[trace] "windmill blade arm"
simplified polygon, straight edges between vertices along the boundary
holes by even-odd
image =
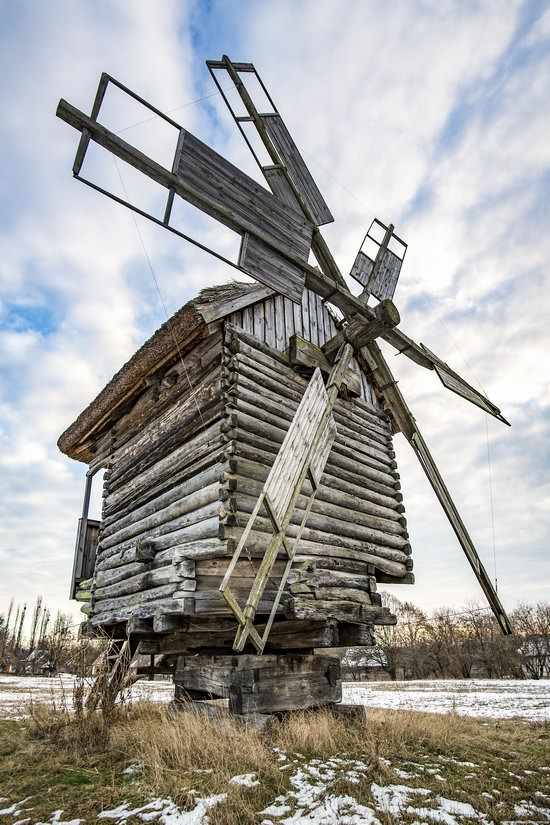
[[[374,382],[386,401],[401,430],[411,445],[452,527],[473,571],[504,634],[508,635],[513,632],[508,618],[496,591],[479,557],[478,553],[430,452],[417,426],[416,421],[398,387],[395,379],[377,344],[373,341],[362,351],[371,368]]]
[[[306,164],[254,65],[233,63],[228,56],[224,55],[221,61],[206,61],[214,82],[274,194],[283,201],[302,211],[308,219],[317,226],[332,222],[334,219]],[[215,70],[224,70],[232,81],[248,113],[245,117],[237,115],[215,74]],[[273,110],[267,112],[260,112],[241,77],[241,73],[253,73]],[[243,128],[243,122],[252,122],[272,162],[266,166],[260,160]]]
[[[508,426],[511,425],[504,417],[498,407],[485,396],[473,387],[464,379],[424,345],[416,342],[399,329],[390,329],[383,333],[382,337],[402,354],[421,366],[436,372],[444,386],[482,409]]]
[[[416,430],[410,442],[417,457],[455,533],[473,571],[496,618],[504,634],[509,636],[513,632],[508,618],[496,591],[480,559],[476,549],[445,484],[434,460],[420,432]]]

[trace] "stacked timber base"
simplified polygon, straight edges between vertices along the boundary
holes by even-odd
[[[293,710],[302,710],[340,702],[342,697],[340,663],[337,657],[322,655],[245,655],[235,656],[182,656],[178,658],[175,674],[175,706],[180,705],[181,709],[214,699],[227,698],[229,702],[229,713],[244,718],[281,713]]]

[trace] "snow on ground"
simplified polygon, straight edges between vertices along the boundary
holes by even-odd
[[[71,709],[73,689],[75,682],[75,677],[68,674],[61,674],[55,677],[20,677],[8,675],[0,675],[0,718],[6,718],[14,720],[22,719],[28,716],[28,708],[29,702],[43,702],[55,705],[60,708]],[[133,685],[131,689],[124,694],[124,701],[136,701],[143,699],[155,702],[163,702],[167,703],[173,698],[174,686],[170,681],[139,681]]]
[[[257,814],[260,825],[368,825],[380,825],[384,822],[455,825],[524,825],[550,822],[550,808],[526,799],[514,806],[514,819],[509,820],[498,814],[505,811],[505,804],[496,798],[498,791],[481,793],[481,802],[477,805],[419,786],[389,782],[383,785],[368,780],[369,767],[360,760],[335,756],[327,759],[306,759],[296,754],[279,754],[285,757],[279,771],[290,767],[288,791],[277,797]],[[216,821],[215,808],[228,797],[225,792],[203,797],[191,788],[186,790],[192,805],[186,810],[180,809],[171,798],[153,798],[139,806],[124,802],[111,810],[97,811],[97,819],[109,820],[115,825],[127,825],[129,820],[162,825],[207,825]],[[34,822],[32,796],[21,801],[3,806],[8,800],[0,798],[0,817],[18,817],[18,825],[79,825],[84,820],[63,818],[63,810],[54,810],[47,822]],[[354,784],[367,781],[367,797],[360,802],[341,783]],[[236,785],[252,788],[258,784],[253,773],[230,778],[227,786]],[[448,757],[438,756],[440,770],[445,770],[446,763],[477,767],[474,763],[464,763]],[[399,776],[395,766],[387,760],[381,760],[387,770]],[[537,802],[548,802],[550,798],[537,791]]]
[[[470,680],[441,680],[398,682],[348,682],[343,685],[343,702],[379,708],[410,710],[434,713],[444,713],[455,712],[461,715],[477,717],[507,718],[518,717],[534,721],[550,719],[550,680],[495,680],[474,679]]]
[[[534,721],[550,719],[550,680],[441,680],[398,682],[344,682],[343,702],[379,708],[411,710],[438,713],[455,712],[459,714],[480,717],[507,718],[518,717]],[[71,708],[74,677],[66,674],[51,678],[39,677],[20,677],[0,675],[0,718],[22,719],[28,714],[27,707],[30,700],[38,702],[53,702],[62,707]],[[137,681],[123,699],[134,702],[142,699],[167,703],[173,698],[173,684],[168,681]]]

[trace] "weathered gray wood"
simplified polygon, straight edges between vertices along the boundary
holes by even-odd
[[[110,598],[95,599],[93,604],[94,612],[97,614],[133,607],[148,602],[156,602],[172,595],[176,587],[176,584],[165,584],[160,586],[151,588],[144,591],[118,597]]]
[[[173,521],[164,523],[158,526],[152,531],[146,531],[125,541],[106,549],[99,560],[98,566],[104,567],[104,559],[124,558],[125,561],[136,560],[132,555],[136,546],[143,542],[157,550],[165,549],[183,543],[206,538],[212,538],[218,535],[220,504],[217,500],[204,507],[193,511]]]
[[[219,488],[218,481],[213,481],[206,487],[196,490],[164,507],[142,518],[138,518],[133,524],[131,515],[125,520],[130,523],[126,527],[116,530],[117,524],[107,533],[102,535],[101,542],[102,549],[124,544],[135,537],[161,530],[169,533],[171,524],[178,524],[172,529],[177,529],[199,520],[195,517],[198,512],[202,511],[210,515],[216,512],[216,507],[212,507],[213,502],[217,504],[219,496]],[[196,486],[193,481],[191,487]]]
[[[354,321],[348,325],[322,347],[323,351],[329,360],[333,357],[343,343],[348,342],[352,344],[355,349],[359,349],[374,340],[381,335],[388,329],[392,329],[399,324],[400,320],[399,312],[391,300],[387,299],[374,307],[375,318],[368,323],[361,320]]]
[[[290,209],[268,191],[189,132],[185,133],[177,176],[187,190],[185,198],[204,211],[241,233],[251,230],[258,236],[266,235],[306,260],[310,249],[312,230],[311,224],[295,210]]]
[[[171,565],[154,570],[149,570],[117,582],[95,587],[94,592],[94,598],[96,603],[101,600],[113,598],[146,591],[146,590],[163,585],[174,583],[181,587],[181,579],[175,570],[174,570]]]
[[[306,529],[300,541],[298,556],[301,560],[316,557],[357,561],[372,564],[379,570],[398,577],[406,576],[407,570],[405,561],[408,557],[401,551],[386,548],[386,553],[383,557],[379,552],[380,548],[371,543],[361,542],[345,537],[334,537],[330,544],[327,540],[327,535],[314,531],[310,531]],[[246,550],[252,558],[262,558],[269,543],[270,533],[254,530],[249,534],[246,544]],[[233,527],[224,527],[224,536],[238,541],[241,534],[241,528]],[[292,524],[289,533],[296,529]],[[278,558],[284,558],[282,550]]]
[[[255,712],[280,712],[284,710],[303,708],[339,701],[341,697],[341,681],[339,660],[335,657],[317,656],[281,656],[265,655],[261,657],[246,655],[238,657],[231,656],[201,657],[180,657],[177,662],[175,681],[183,695],[187,690],[204,692],[211,695],[230,698],[230,711],[241,714]]]
[[[363,624],[395,625],[397,621],[395,616],[387,608],[375,607],[363,604],[344,601],[327,601],[295,597],[290,597],[284,602],[285,616],[290,619],[324,620],[334,618],[339,621]]]
[[[278,292],[282,292],[294,301],[299,301],[304,287],[305,277],[303,270],[275,251],[270,247],[252,235],[245,233],[241,247],[239,259],[239,265],[247,274],[264,283]]]
[[[205,490],[218,483],[220,471],[219,465],[215,465],[195,474],[182,484],[175,484],[171,489],[141,506],[136,506],[130,503],[124,511],[118,513],[118,518],[103,521],[102,532],[103,546],[109,546],[104,540],[116,534],[120,536],[126,528],[136,526],[142,521],[151,516],[162,519],[164,514],[171,518],[174,510],[168,506],[178,504],[178,514],[184,500],[187,500],[187,506],[191,509],[209,501],[208,496],[205,497]]]
[[[310,369],[320,368],[324,374],[329,374],[331,366],[330,363],[320,348],[316,347],[310,342],[303,338],[297,334],[290,336],[290,346],[289,355],[291,363],[296,366],[312,368]],[[360,395],[362,390],[360,377],[355,371],[348,369],[342,384],[354,395]]]
[[[218,299],[209,296],[209,300],[195,304],[206,323],[210,323],[226,317],[231,313],[241,310],[256,301],[259,302],[254,306],[263,306],[262,301],[273,294],[273,290],[263,284],[259,284],[251,290],[247,290],[240,293],[234,293],[229,296],[223,296]]]
[[[364,252],[359,251],[352,266],[350,273],[350,276],[359,282],[362,286],[366,287],[368,283],[374,267],[374,263]]]
[[[280,115],[271,113],[261,115],[262,121],[269,136],[289,174],[313,221],[318,226],[332,222],[334,219],[323,198]],[[282,201],[288,202],[288,191]],[[268,177],[268,183],[272,182]]]

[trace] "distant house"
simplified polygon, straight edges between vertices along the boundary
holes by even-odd
[[[382,650],[374,650],[367,648],[348,648],[345,653],[341,661],[342,674],[342,678],[352,681],[390,681],[391,677],[386,657]],[[402,668],[398,668],[397,679],[404,679],[404,673]]]
[[[52,661],[49,651],[36,648],[22,661],[23,674],[28,675],[34,675],[39,674],[48,677],[57,675],[57,666],[56,662]]]
[[[540,679],[545,678],[550,678],[550,641],[548,637],[540,635],[526,639],[518,649],[524,675],[528,678]]]

